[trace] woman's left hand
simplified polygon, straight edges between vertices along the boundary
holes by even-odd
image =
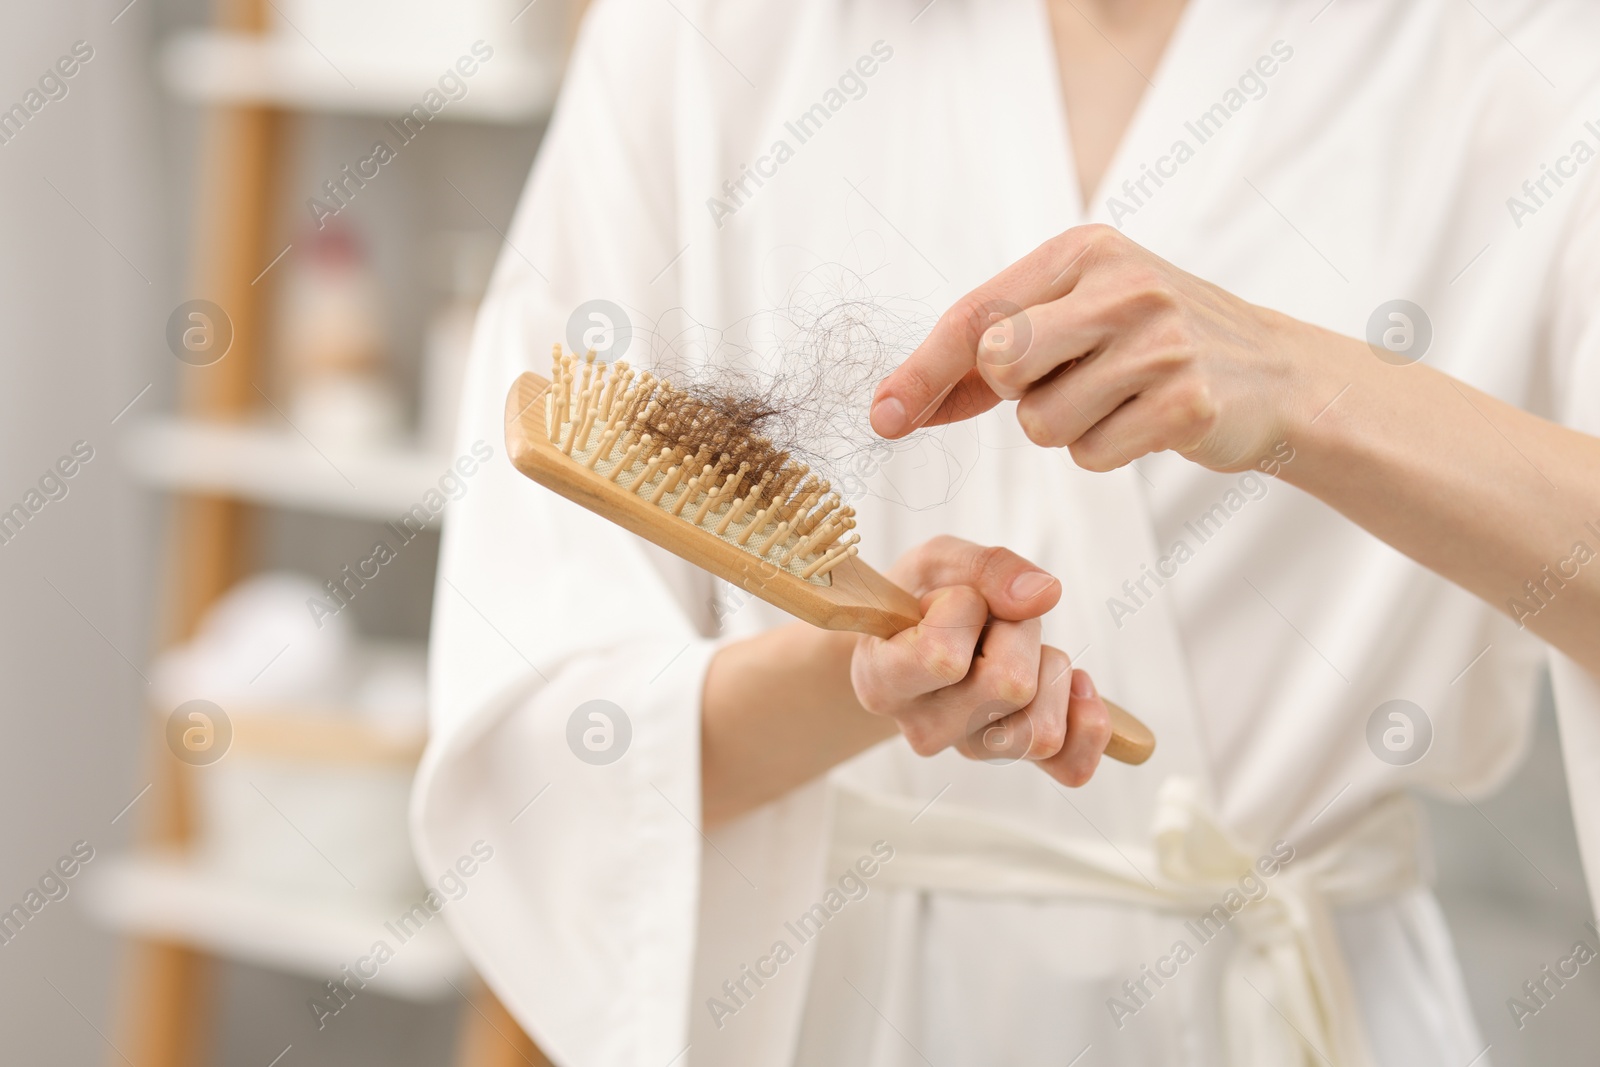
[[[968,419],[1004,400],[1018,400],[1017,417],[1027,436],[1038,445],[1067,448],[1081,468],[1110,471],[1150,453],[1171,450],[1214,470],[1229,471],[1251,468],[1296,426],[1310,420],[1342,387],[1328,371],[1330,347],[1350,341],[1250,303],[1169,264],[1108,226],[1076,226],[1046,243],[955,304],[905,363],[878,386],[872,408],[872,425],[883,437],[898,438],[918,427]]]

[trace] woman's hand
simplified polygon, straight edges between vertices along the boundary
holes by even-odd
[[[1325,502],[1379,538],[1487,601],[1600,677],[1600,568],[1581,569],[1561,579],[1560,595],[1549,599],[1536,592],[1553,567],[1565,567],[1600,512],[1600,438],[1546,421],[1419,362],[1392,365],[1369,345],[1255,306],[1172,266],[1106,226],[1083,226],[1055,237],[954,305],[901,367],[878,385],[872,413],[873,427],[885,437],[900,437],[919,427],[969,418],[1005,399],[1018,399],[1018,421],[1034,443],[1069,448],[1080,467],[1105,472],[1156,451],[1171,450],[1216,471],[1249,469],[1286,441],[1296,457],[1276,475]]]
[[[851,681],[858,701],[869,712],[892,719],[915,752],[927,757],[952,746],[974,759],[1030,759],[1063,785],[1080,786],[1090,779],[1112,734],[1109,713],[1085,671],[1073,670],[1067,655],[1041,643],[1040,617],[1060,600],[1061,586],[1053,577],[1011,552],[941,536],[909,552],[889,572],[890,578],[920,597],[925,617],[916,627],[887,640],[861,635],[851,662]]]
[[[1058,602],[1062,587],[1050,575],[1010,552],[945,537],[932,540],[902,557],[888,575],[922,598],[923,623],[888,640],[823,630],[799,622],[726,643],[708,664],[702,695],[701,736],[702,823],[711,828],[770,802],[900,731],[918,754],[931,755],[952,746],[972,758],[1035,761],[1052,777],[1069,786],[1083,785],[1094,771],[1111,735],[1109,711],[1084,671],[1072,669],[1067,655],[1040,643],[1040,617]]]
[[[1081,468],[1108,471],[1153,452],[1172,450],[1214,470],[1246,470],[1335,397],[1343,383],[1319,353],[1344,339],[1240,299],[1150,254],[1110,226],[1078,226],[1047,242],[953,306],[905,363],[878,386],[872,410],[873,427],[884,437],[898,438],[918,427],[970,418],[1004,400],[1018,400],[1017,420],[1033,442],[1050,447],[1067,447]]]

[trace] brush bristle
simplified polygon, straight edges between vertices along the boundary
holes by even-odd
[[[843,504],[829,485],[753,429],[769,412],[760,399],[705,396],[681,390],[647,372],[638,374],[624,362],[598,363],[592,350],[581,360],[555,345],[546,417],[551,443],[578,464],[685,521],[805,580],[828,585],[830,571],[858,552],[853,508]]]

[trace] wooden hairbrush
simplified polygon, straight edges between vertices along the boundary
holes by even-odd
[[[759,435],[738,431],[716,400],[689,393],[624,363],[597,362],[593,350],[580,360],[556,346],[553,355],[553,381],[527,371],[513,382],[506,404],[507,452],[516,469],[547,488],[814,626],[889,638],[921,622],[919,600],[859,559],[853,510],[824,481]],[[1106,755],[1136,765],[1148,759],[1155,745],[1152,732],[1134,716],[1107,700],[1114,730]]]

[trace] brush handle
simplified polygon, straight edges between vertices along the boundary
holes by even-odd
[[[1153,753],[1156,744],[1154,734],[1146,724],[1118,704],[1102,697],[1110,715],[1112,730],[1112,736],[1104,753],[1109,757],[1125,764],[1138,765],[1148,760]]]
[[[848,579],[874,594],[874,600],[884,608],[873,620],[876,624],[869,629],[864,626],[846,626],[837,628],[861,630],[886,639],[921,623],[920,601],[860,560],[851,560],[852,567]],[[1105,752],[1108,757],[1130,765],[1142,764],[1150,758],[1155,746],[1155,738],[1148,726],[1121,706],[1103,697],[1111,719],[1112,735]]]

